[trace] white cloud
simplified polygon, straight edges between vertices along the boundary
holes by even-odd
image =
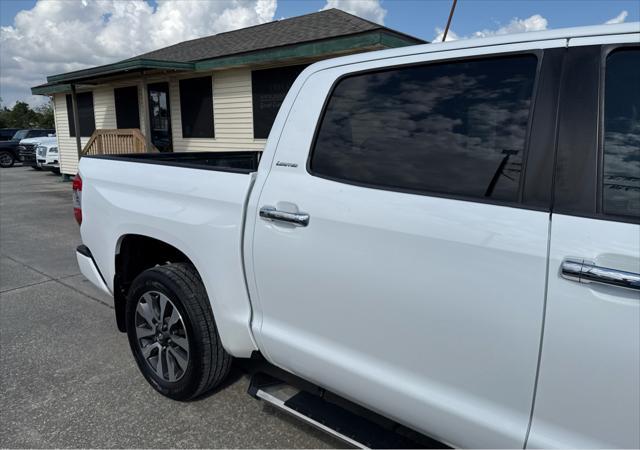
[[[273,20],[278,0],[222,0],[210,1],[188,0],[158,0],[155,8],[144,0],[86,0],[80,1],[38,1],[32,9],[18,12],[12,26],[0,27],[0,96],[5,104],[11,105],[18,99],[33,101],[28,87],[45,82],[45,76],[112,62],[186,40],[267,22]]]
[[[525,32],[546,30],[548,23],[547,19],[538,14],[536,14],[524,19],[513,18],[507,26],[501,27],[496,30],[492,30],[486,29],[473,33],[472,37],[484,37],[496,35],[500,35]]]
[[[446,41],[451,41],[459,39],[476,38],[525,32],[546,30],[548,25],[547,19],[537,13],[525,19],[513,18],[508,25],[494,29],[484,29],[473,33],[469,36],[459,36],[450,29],[448,33]],[[442,42],[443,29],[437,28],[435,30],[436,34],[432,42]]]
[[[623,10],[615,17],[611,19],[606,21],[605,24],[616,24],[625,22],[626,19],[628,15],[628,11],[624,10]]]
[[[383,25],[387,10],[383,8],[379,0],[327,0],[326,5],[321,9],[324,10],[334,8],[340,9],[363,18]]]
[[[436,27],[435,32],[436,32],[436,36],[434,37],[432,42],[436,43],[437,42],[442,42],[444,31],[442,28]],[[460,39],[460,38],[453,30],[449,29],[447,33],[446,42],[453,41]]]

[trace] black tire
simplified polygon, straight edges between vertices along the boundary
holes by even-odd
[[[152,387],[165,396],[177,400],[190,400],[210,391],[222,382],[230,370],[232,358],[222,346],[206,292],[201,280],[194,267],[185,263],[176,263],[149,269],[140,274],[134,281],[129,292],[126,309],[127,332],[131,349],[140,370]],[[182,319],[188,340],[188,360],[186,368],[178,380],[172,382],[158,375],[142,353],[142,344],[139,340],[136,329],[136,320],[146,327],[145,322],[140,322],[142,316],[136,313],[139,302],[144,302],[143,295],[157,295],[164,294],[177,309]],[[165,364],[168,357],[165,351]]]
[[[11,152],[7,151],[0,151],[0,167],[4,168],[8,168],[13,166],[15,162],[15,160],[14,156]]]
[[[37,171],[42,171],[42,168],[37,166],[31,166],[32,168],[33,169]]]

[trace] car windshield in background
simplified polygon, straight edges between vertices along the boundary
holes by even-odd
[[[27,136],[28,132],[28,130],[20,130],[16,132],[13,137],[12,140],[19,140],[23,139]]]

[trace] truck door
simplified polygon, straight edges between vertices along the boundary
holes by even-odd
[[[557,83],[564,49],[542,51],[538,49],[565,45],[565,40],[531,44],[532,50],[504,46],[505,55],[490,55],[490,48],[448,52],[439,62],[430,54],[330,68],[311,75],[297,95],[281,134],[269,136],[272,142],[280,139],[270,172],[258,200],[252,251],[256,311],[252,325],[259,345],[271,362],[422,432],[467,447],[522,447],[529,422],[542,328],[549,227],[549,206],[553,158],[547,152],[553,149]]]
[[[555,205],[552,219],[548,293],[540,369],[529,447],[557,447],[640,448],[640,56],[640,46],[585,46],[577,39],[569,53],[562,98]]]

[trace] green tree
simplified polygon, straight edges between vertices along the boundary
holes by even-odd
[[[35,109],[35,111],[38,116],[38,126],[42,128],[49,128],[53,129],[55,127],[53,105],[50,99],[47,103],[40,106]]]
[[[25,102],[18,101],[12,108],[8,108],[2,104],[1,98],[0,101],[0,128],[54,128],[54,118],[52,105],[50,101],[33,109]]]
[[[18,101],[11,110],[10,115],[10,126],[17,128],[33,128],[37,126],[38,116],[36,112],[31,109],[29,105],[25,102]]]
[[[8,128],[10,127],[9,122],[9,116],[10,110],[3,105],[2,98],[0,98],[0,128]]]

